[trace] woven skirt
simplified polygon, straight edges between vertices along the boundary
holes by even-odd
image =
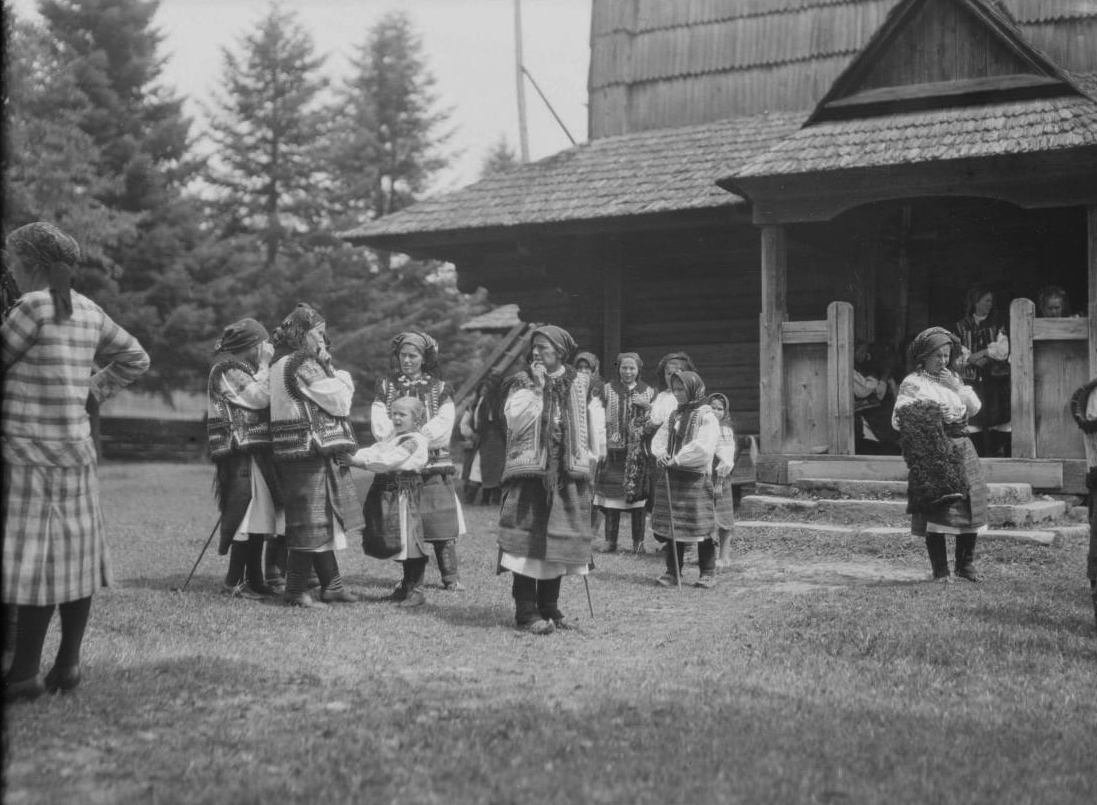
[[[63,467],[22,465],[4,462],[3,471],[3,496],[2,599],[5,604],[45,606],[74,601],[91,596],[100,587],[109,586],[111,579],[109,554],[104,537],[96,464]]]
[[[711,537],[716,526],[713,488],[710,473],[660,468],[656,473],[652,527],[654,533],[659,536],[687,542],[697,542]],[[668,490],[667,478],[669,478],[669,499]]]
[[[717,528],[730,529],[734,527],[735,520],[733,487],[730,475],[721,481],[717,480],[714,484],[715,523]]]
[[[558,488],[548,491],[541,478],[521,478],[505,483],[499,523],[499,546],[505,552],[515,556],[573,565],[585,565],[590,562],[593,536],[590,524],[590,484],[586,481],[571,479],[561,479]]]
[[[276,464],[277,472],[285,509],[285,525],[287,547],[292,549],[315,550],[341,535],[360,537],[365,522],[349,468],[338,466],[333,459],[325,457],[311,457]]]
[[[422,524],[422,537],[428,541],[443,541],[455,539],[466,531],[463,514],[453,481],[453,475],[442,473],[431,473],[424,476],[419,494],[419,512]]]
[[[911,532],[917,536],[924,536],[928,533],[955,534],[964,533],[979,533],[987,529],[988,511],[988,491],[981,463],[971,440],[965,436],[951,440],[963,450],[964,471],[969,487],[969,496],[959,501],[938,507],[933,511],[926,513],[916,512],[912,514]]]
[[[646,497],[642,497],[632,502],[627,502],[625,487],[625,474],[627,455],[627,450],[614,450],[608,451],[605,459],[600,463],[595,481],[594,496],[594,505],[607,509],[624,510],[645,507]]]

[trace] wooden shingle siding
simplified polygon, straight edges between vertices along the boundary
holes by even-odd
[[[632,132],[708,122],[732,116],[812,108],[898,4],[898,0],[595,0],[593,7],[589,93],[589,131],[592,139]],[[1005,20],[1013,19],[1023,35],[1065,70],[1097,73],[1097,4],[1092,0],[1005,0]],[[988,75],[1009,72],[989,43],[987,52],[968,56],[990,60]],[[912,59],[913,68],[927,74],[942,66],[927,56]],[[953,24],[966,26],[963,10],[953,8]],[[986,62],[966,65],[967,69],[988,69]],[[924,53],[937,52],[932,44]]]

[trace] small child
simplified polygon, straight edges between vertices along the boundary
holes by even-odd
[[[363,510],[365,525],[363,548],[367,555],[377,555],[376,543],[390,543],[395,550],[377,558],[391,558],[403,564],[403,578],[390,597],[402,607],[421,606],[426,601],[422,589],[428,557],[419,510],[419,492],[422,482],[420,471],[428,463],[428,438],[418,430],[426,420],[426,407],[415,397],[404,397],[394,401],[389,413],[395,430],[391,436],[346,458],[346,464],[375,472],[375,477],[366,498]]]
[[[730,537],[734,526],[734,504],[731,474],[735,464],[736,450],[735,437],[730,419],[730,405],[727,397],[720,393],[712,393],[707,400],[719,422],[720,434],[713,463],[713,476],[715,515],[719,547],[716,563],[717,568],[726,568],[731,564],[728,557]]]

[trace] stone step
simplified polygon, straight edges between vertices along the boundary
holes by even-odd
[[[772,494],[782,496],[782,490],[790,490],[784,496],[805,496],[819,498],[878,499],[906,499],[907,485],[905,481],[887,480],[866,480],[820,479],[805,478],[794,481],[786,487],[774,485],[764,485],[764,489],[758,489],[764,494]],[[1022,483],[992,483],[987,485],[990,503],[1025,503],[1033,498],[1031,485]]]
[[[758,494],[743,496],[740,505],[740,516],[749,520],[791,520],[865,526],[884,525],[898,527],[910,524],[905,499],[860,499],[791,497]],[[1068,507],[1063,501],[1047,499],[1034,499],[1021,503],[991,503],[988,507],[988,522],[991,527],[1027,527],[1064,518]]]
[[[739,520],[735,524],[735,534],[742,535],[776,536],[783,532],[798,531],[821,536],[864,536],[886,538],[910,535],[909,527],[881,526],[855,526],[816,522],[795,521]],[[986,539],[1029,543],[1052,547],[1060,547],[1064,538],[1075,536],[1070,527],[1050,529],[1000,529],[992,528],[980,535],[979,539]]]

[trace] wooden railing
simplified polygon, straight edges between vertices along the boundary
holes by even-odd
[[[1027,298],[1014,299],[1010,306],[1012,454],[1018,458],[1084,458],[1082,438],[1069,412],[1069,400],[1073,391],[1085,383],[1089,376],[1089,320],[1085,318],[1035,318],[1035,304]]]

